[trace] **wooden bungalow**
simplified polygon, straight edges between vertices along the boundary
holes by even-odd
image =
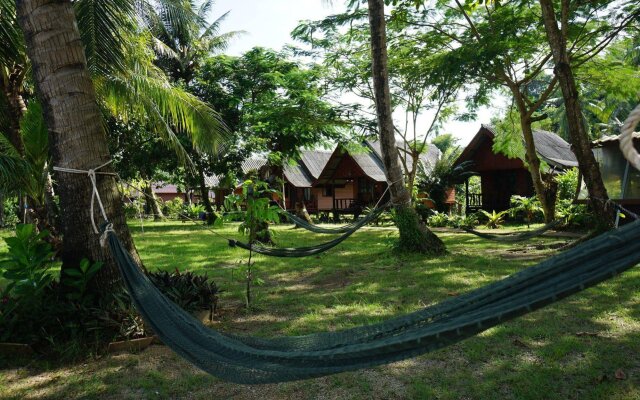
[[[608,136],[592,142],[592,147],[594,155],[598,163],[603,181],[609,198],[633,212],[640,213],[640,172],[630,165],[622,153],[619,147],[619,136]],[[582,202],[586,201],[588,194],[584,182],[581,182],[581,188],[577,201]],[[636,149],[640,150],[640,133],[634,133],[634,145]]]
[[[379,141],[365,141],[363,151],[350,151],[340,146],[332,153],[321,173],[314,183],[318,200],[318,211],[331,211],[337,214],[347,214],[358,213],[366,207],[375,205],[384,193],[387,186],[387,180],[382,160],[382,156]],[[432,170],[440,155],[439,150],[434,146],[430,146],[428,152],[422,155],[421,160],[424,168],[428,171]],[[403,142],[398,142],[399,150],[404,146]],[[390,196],[386,192],[385,197]]]
[[[470,192],[468,179],[466,183],[465,197],[466,201],[466,214],[482,209],[488,211],[502,211],[510,208],[510,200],[513,195],[530,196],[535,194],[530,174],[523,161],[517,158],[509,158],[502,154],[493,152],[495,132],[491,126],[483,125],[455,162],[454,166],[466,161],[472,161],[472,170],[481,178],[481,192]],[[534,134],[534,141],[538,156],[550,166],[553,173],[577,166],[577,161],[567,142],[557,135],[551,132],[536,130]]]

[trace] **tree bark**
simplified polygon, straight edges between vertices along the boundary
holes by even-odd
[[[25,72],[23,66],[16,65],[10,73],[6,75],[3,74],[0,84],[7,103],[9,122],[9,129],[8,133],[10,141],[21,156],[24,156],[24,145],[20,129],[20,122],[27,110],[26,105],[22,96],[22,92]]]
[[[552,0],[540,0],[543,19],[555,66],[554,73],[558,80],[562,91],[568,123],[568,128],[573,150],[578,161],[580,172],[584,179],[589,195],[591,208],[594,212],[598,229],[607,230],[613,228],[614,215],[612,207],[606,207],[607,194],[596,159],[591,149],[589,134],[584,123],[578,90],[570,63],[570,59],[567,49],[567,39],[558,26]],[[567,16],[569,4],[567,0],[562,0],[563,15]],[[566,22],[563,17],[563,30],[566,30]]]
[[[164,220],[164,216],[158,204],[158,202],[152,188],[152,183],[149,181],[145,181],[144,186],[144,190],[146,207],[148,212],[153,215],[155,221],[160,221]]]
[[[54,166],[86,170],[92,169],[110,160],[105,131],[92,82],[87,67],[85,54],[78,30],[71,0],[17,0],[18,22],[25,36],[28,55],[32,63],[37,93],[42,105],[49,135],[51,157]],[[120,275],[112,255],[99,245],[99,236],[92,231],[90,203],[92,188],[89,178],[83,175],[58,172],[56,178],[60,204],[61,233],[63,234],[62,269],[77,267],[83,258],[105,263],[96,278],[95,290],[105,292],[120,282]],[[120,196],[114,176],[97,175],[97,188],[103,202],[107,216],[121,240],[136,262],[140,262],[126,223]],[[102,219],[97,209],[95,213],[97,224]],[[107,166],[100,171],[108,172],[113,170]]]
[[[387,178],[390,185],[391,199],[396,211],[396,222],[400,235],[398,249],[431,254],[443,254],[446,250],[444,243],[421,223],[419,217],[411,205],[411,196],[405,186],[395,138],[392,116],[387,61],[386,26],[384,12],[384,0],[368,0],[368,7],[371,36],[372,66],[374,89],[382,156]]]
[[[198,168],[198,181],[201,201],[204,206],[206,214],[205,215],[205,223],[208,225],[212,225],[215,223],[216,217],[211,201],[209,197],[209,189],[206,185],[205,176],[202,168]]]
[[[525,143],[526,153],[526,159],[534,187],[543,210],[545,222],[548,223],[555,219],[555,208],[557,187],[552,176],[547,177],[546,182],[543,176],[540,168],[541,164],[536,152],[531,121],[527,116],[521,114],[521,127]]]

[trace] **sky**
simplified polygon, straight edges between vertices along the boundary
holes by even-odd
[[[221,25],[221,32],[238,31],[245,31],[246,33],[232,41],[226,53],[232,55],[239,55],[256,46],[265,47],[280,50],[285,44],[294,43],[290,36],[291,31],[296,27],[301,20],[319,20],[329,15],[341,12],[344,8],[343,0],[335,0],[331,2],[320,0],[217,0],[210,17],[211,21],[226,12],[231,11]],[[445,124],[441,133],[451,133],[460,139],[459,144],[465,146],[477,132],[481,123],[489,123],[492,115],[505,106],[503,100],[497,99],[493,109],[480,109],[476,121],[470,122],[451,121]],[[427,129],[431,121],[431,117],[427,114],[418,120],[418,129]],[[400,112],[393,116],[397,124],[405,125]]]

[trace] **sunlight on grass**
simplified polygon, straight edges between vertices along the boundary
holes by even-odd
[[[52,398],[169,398],[188,397],[253,398],[256,394],[265,399],[320,397],[329,398],[405,398],[478,399],[492,398],[509,399],[639,399],[640,374],[640,270],[636,268],[612,280],[546,308],[490,329],[468,340],[423,356],[382,367],[301,382],[259,386],[240,386],[220,382],[187,364],[164,347],[154,346],[138,355],[125,354],[110,356],[78,366],[58,366],[0,371],[0,398],[28,398],[34,394]],[[334,249],[314,257],[281,259],[255,255],[255,275],[265,282],[254,288],[254,309],[248,313],[244,308],[244,269],[249,256],[246,251],[228,246],[225,240],[192,224],[172,221],[157,223],[144,221],[144,234],[139,221],[131,221],[131,226],[137,248],[146,267],[152,270],[187,270],[207,274],[224,290],[220,303],[221,310],[211,327],[223,331],[261,336],[294,335],[337,330],[381,321],[419,309],[503,278],[536,263],[529,260],[504,259],[504,255],[520,249],[526,244],[494,243],[471,235],[452,232],[439,232],[450,253],[434,260],[413,254],[393,254],[392,247],[398,232],[393,228],[365,227]],[[330,240],[333,236],[312,233],[285,225],[274,227],[278,246],[307,246]],[[237,230],[238,224],[228,224],[216,230],[219,235],[244,240]],[[561,239],[542,237],[525,243],[530,247],[555,243]],[[627,373],[625,381],[612,378],[618,368]],[[531,255],[549,254],[548,250],[534,249]]]

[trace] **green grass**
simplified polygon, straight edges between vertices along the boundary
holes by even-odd
[[[41,361],[0,371],[0,398],[132,398],[304,398],[525,399],[640,399],[640,269],[636,268],[622,276],[548,307],[494,328],[454,346],[413,359],[382,367],[305,381],[274,385],[246,386],[224,383],[197,370],[162,346],[154,346],[138,354],[106,355],[80,364],[64,365]],[[225,290],[221,300],[221,314],[214,323],[214,329],[267,336],[300,334],[339,329],[374,322],[415,310],[443,299],[487,284],[535,263],[526,259],[504,258],[527,246],[525,257],[545,257],[550,251],[537,249],[532,245],[556,243],[567,239],[542,238],[521,244],[501,244],[484,240],[471,235],[449,232],[438,232],[448,247],[449,255],[436,259],[426,259],[418,255],[394,255],[390,249],[397,235],[395,228],[365,228],[334,249],[317,257],[293,259],[256,258],[256,274],[265,284],[255,288],[255,309],[249,314],[243,308],[243,270],[249,253],[229,247],[222,239],[186,222],[144,223],[144,234],[140,222],[131,222],[135,243],[147,268],[170,270],[176,269],[207,273]],[[280,246],[310,245],[332,237],[279,225],[276,238]],[[238,238],[237,225],[231,224],[215,231],[222,235]],[[626,374],[626,380],[615,379],[618,368]]]

